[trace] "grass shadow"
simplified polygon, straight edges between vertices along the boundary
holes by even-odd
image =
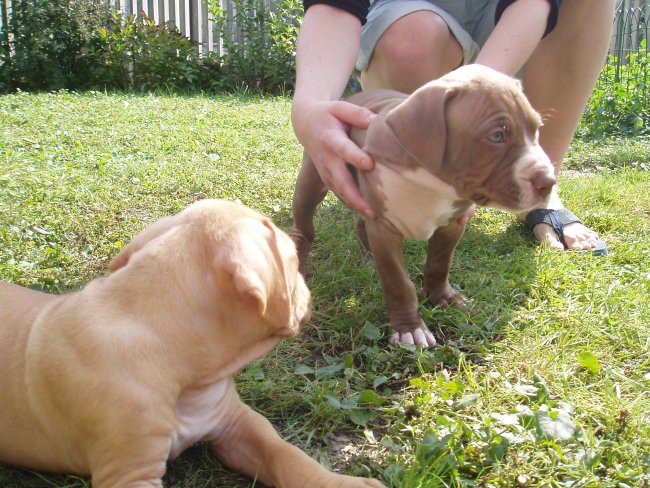
[[[422,275],[426,252],[426,242],[406,241],[404,257],[407,270],[415,284],[421,301],[420,314],[442,344],[451,345],[469,353],[482,351],[497,339],[512,317],[512,310],[526,302],[529,289],[536,276],[534,242],[527,234],[522,224],[515,222],[509,214],[484,209],[469,225],[455,253],[450,278],[451,284],[469,298],[471,305],[468,310],[433,306],[422,298]],[[353,213],[338,201],[327,200],[319,209],[315,219],[316,239],[311,253],[307,280],[314,297],[314,317],[311,322],[320,338],[343,333],[354,338],[354,332],[368,321],[379,327],[386,341],[390,331],[381,288],[371,255],[363,247],[356,236]]]
[[[89,478],[73,475],[61,475],[41,472],[0,464],[0,485],[4,488],[50,488],[54,487],[77,488],[90,488],[91,484]]]

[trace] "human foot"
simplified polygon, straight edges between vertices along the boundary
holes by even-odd
[[[536,209],[531,211],[525,216],[525,221],[532,230],[536,238],[540,242],[558,250],[567,250],[584,251],[591,250],[593,255],[604,255],[608,254],[607,246],[597,233],[587,227],[571,212],[564,208],[556,210]]]

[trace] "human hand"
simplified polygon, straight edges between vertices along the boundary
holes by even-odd
[[[292,123],[297,137],[312,159],[323,182],[331,190],[346,204],[368,218],[376,218],[375,214],[363,197],[346,163],[350,164],[362,171],[374,169],[374,161],[349,138],[350,126],[366,129],[375,114],[368,109],[343,101],[324,101],[309,99],[294,99],[292,110]]]

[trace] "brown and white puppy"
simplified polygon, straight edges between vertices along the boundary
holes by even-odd
[[[556,181],[552,164],[537,140],[541,120],[524,95],[518,81],[486,67],[469,64],[421,87],[410,96],[390,90],[378,90],[359,93],[347,100],[371,109],[378,114],[367,130],[352,129],[351,138],[376,160],[375,170],[356,173],[361,192],[378,217],[375,221],[358,218],[357,230],[362,241],[372,252],[383,290],[391,324],[394,331],[392,342],[414,343],[424,346],[435,344],[435,339],[418,314],[418,301],[414,285],[407,275],[403,261],[403,242],[405,238],[429,240],[427,261],[424,270],[424,292],[432,303],[445,306],[466,300],[450,286],[448,278],[452,255],[476,204],[519,212],[536,207],[546,200]],[[314,236],[313,217],[317,206],[328,192],[309,156],[305,152],[294,195],[293,207],[297,248],[303,275]]]
[[[0,462],[46,471],[91,474],[94,488],[161,486],[167,462],[195,442],[208,441],[211,452],[226,464],[270,486],[293,488],[382,487],[379,481],[336,475],[281,439],[268,421],[240,402],[232,376],[237,369],[271,350],[281,338],[295,336],[310,312],[310,294],[299,272],[296,251],[291,239],[266,218],[249,208],[225,201],[205,200],[192,205],[178,215],[161,219],[141,233],[112,260],[110,276],[94,280],[81,291],[55,296],[0,282]]]

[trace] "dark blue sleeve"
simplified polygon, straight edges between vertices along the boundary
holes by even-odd
[[[559,8],[562,0],[549,0],[551,6],[551,10],[548,17],[547,22],[547,26],[543,36],[545,36],[552,31],[555,27],[557,23],[559,12]],[[495,25],[499,21],[505,9],[517,0],[500,0],[497,6],[495,16]]]
[[[368,12],[370,0],[303,0],[304,12],[311,6],[315,4],[325,4],[339,8],[357,17],[360,21],[362,25],[365,24]]]

